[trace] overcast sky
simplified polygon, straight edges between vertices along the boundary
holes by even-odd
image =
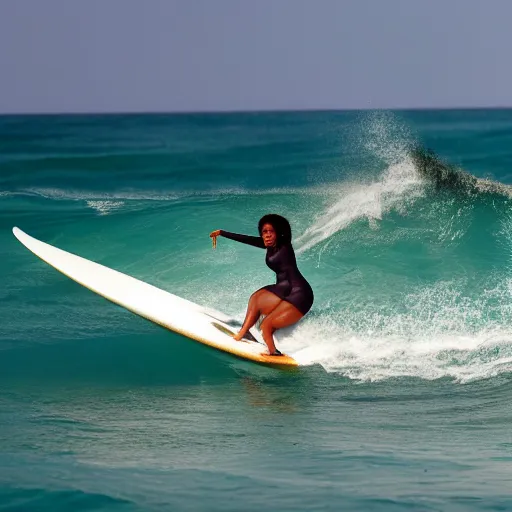
[[[512,0],[71,0],[0,0],[0,113],[31,112],[192,111],[230,110],[385,108],[487,106],[512,106]]]

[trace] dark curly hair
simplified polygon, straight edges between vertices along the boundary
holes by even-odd
[[[271,224],[276,232],[277,238],[277,244],[279,245],[291,243],[292,237],[291,226],[287,219],[279,215],[275,214],[267,214],[260,219],[258,223],[258,231],[261,237],[264,224]]]

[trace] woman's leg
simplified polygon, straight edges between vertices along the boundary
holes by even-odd
[[[273,337],[275,330],[295,324],[305,315],[290,303],[284,300],[279,303],[279,304],[263,321],[261,324],[261,330],[264,340],[268,347],[270,354],[274,354],[276,349]]]
[[[242,327],[238,333],[234,337],[235,340],[240,341],[247,332],[256,322],[261,315],[268,315],[283,301],[277,295],[264,289],[262,289],[255,292],[250,298],[244,322]]]

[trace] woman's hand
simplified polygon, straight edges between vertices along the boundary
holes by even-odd
[[[217,243],[217,237],[221,235],[221,230],[216,230],[212,232],[211,232],[209,236],[213,239],[212,240],[213,249],[216,249]]]

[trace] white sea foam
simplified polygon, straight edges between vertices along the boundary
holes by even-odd
[[[156,191],[122,191],[109,192],[86,190],[50,188],[29,188],[16,193],[23,195],[32,195],[54,200],[97,201],[104,200],[108,201],[125,200],[136,200],[159,201],[174,200],[180,197],[176,194],[171,193],[163,193]]]
[[[403,162],[389,166],[383,174],[375,182],[368,184],[345,184],[332,188],[326,193],[328,206],[302,234],[295,241],[298,253],[305,252],[348,226],[354,221],[365,218],[370,222],[381,220],[384,214],[388,212],[393,208],[399,208],[423,194],[424,188],[424,183],[418,175],[411,160],[406,157]]]
[[[315,217],[313,223],[295,240],[298,254],[307,251],[358,220],[367,218],[372,226],[393,208],[401,209],[424,193],[425,182],[419,175],[409,154],[411,135],[402,124],[397,121],[390,112],[374,112],[363,117],[361,124],[362,132],[358,134],[358,139],[350,142],[365,152],[372,155],[382,163],[384,171],[371,181],[364,179],[350,183],[344,182],[322,189],[325,197],[325,209]],[[363,176],[362,170],[357,174]]]
[[[454,282],[439,282],[405,296],[400,311],[384,313],[370,308],[355,312],[349,310],[307,317],[294,328],[280,333],[282,348],[304,365],[320,364],[329,372],[364,381],[375,381],[404,376],[431,379],[450,377],[462,382],[491,377],[512,370],[512,280],[508,279],[485,291],[479,300],[462,297],[460,292],[461,284]]]
[[[97,201],[92,201],[87,201],[87,205],[97,211],[101,215],[107,215],[112,212],[120,209],[125,203],[121,201],[107,201],[103,200]]]

